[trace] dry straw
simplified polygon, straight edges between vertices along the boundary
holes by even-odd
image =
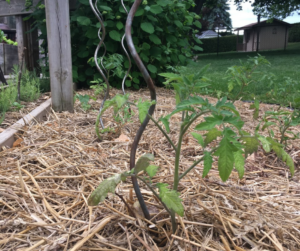
[[[115,134],[106,135],[102,142],[98,141],[94,131],[95,120],[101,100],[91,102],[93,109],[86,114],[76,102],[75,114],[63,113],[51,113],[46,121],[28,126],[17,136],[23,139],[21,146],[0,151],[0,250],[167,250],[278,250],[300,250],[300,188],[299,179],[300,141],[289,142],[288,151],[295,161],[296,173],[292,179],[287,169],[272,153],[267,155],[260,151],[253,157],[247,160],[244,180],[239,180],[236,171],[232,174],[228,182],[222,183],[218,176],[216,165],[205,180],[201,178],[203,166],[199,165],[181,181],[179,188],[185,208],[185,217],[178,219],[178,230],[173,236],[168,215],[146,187],[141,188],[153,218],[150,222],[142,217],[133,192],[131,183],[124,183],[117,188],[118,196],[109,195],[108,201],[90,209],[87,204],[87,199],[91,192],[103,179],[128,168],[130,146],[136,131],[139,126],[136,114],[133,119],[134,123],[125,125]],[[172,182],[174,151],[154,125],[150,122],[139,146],[137,156],[152,152],[155,156],[155,163],[161,167],[159,174],[154,178],[154,182]],[[202,155],[202,149],[189,134],[185,140],[181,162],[182,171]],[[155,118],[171,111],[175,105],[172,91],[158,89],[158,102]],[[252,130],[255,126],[248,103],[237,102],[237,106],[246,122],[246,129]],[[180,119],[179,115],[172,118],[170,137],[176,140]],[[148,98],[148,91],[132,92],[132,101],[141,98]],[[105,124],[116,127],[109,110],[104,115]],[[5,125],[14,122],[9,113]],[[261,110],[271,109],[270,105],[262,105]],[[119,138],[120,134],[128,136]],[[299,132],[298,126],[294,131]],[[209,98],[214,103],[215,99]]]

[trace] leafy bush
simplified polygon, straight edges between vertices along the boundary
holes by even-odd
[[[295,23],[297,24],[294,24],[292,28],[289,29],[289,37],[288,41],[291,42],[300,42],[300,23]]]
[[[235,36],[230,36],[220,37],[219,40],[219,52],[223,52],[236,51],[237,49],[237,36],[233,35]],[[202,41],[202,45],[201,46],[203,49],[203,53],[213,53],[217,52],[218,44],[218,38],[211,38],[207,39],[200,40]],[[238,38],[238,42],[241,43],[243,42],[243,37],[241,34]]]
[[[22,75],[21,79],[20,94],[20,100],[24,101],[29,102],[36,100],[40,95],[40,78],[36,76],[36,72],[30,72],[26,69],[24,69]],[[14,71],[14,79],[16,83],[18,83],[19,75],[19,70],[18,66],[14,66],[13,73]]]
[[[185,65],[195,52],[203,50],[199,47],[200,41],[193,34],[192,25],[201,28],[200,22],[195,20],[195,13],[186,11],[195,3],[191,0],[182,1],[160,0],[149,0],[142,3],[137,12],[133,22],[133,40],[140,56],[150,73],[153,79],[158,83],[162,78],[158,76],[158,73],[165,72],[167,65],[175,65],[180,64]],[[87,62],[93,55],[99,41],[97,33],[100,26],[90,7],[88,0],[79,0],[80,4],[76,10],[71,13],[71,36],[72,46],[73,76],[74,82],[80,82],[86,84],[90,84],[90,82],[101,78],[95,67],[91,67]],[[104,22],[107,32],[105,41],[107,48],[108,54],[124,54],[120,42],[125,30],[124,26],[126,22],[127,16],[120,3],[112,0],[101,1],[98,6],[104,18]],[[42,33],[41,38],[46,40],[46,29],[44,9],[38,7],[33,14]],[[137,88],[145,83],[140,72],[135,65],[131,72],[132,80],[126,82],[127,87],[133,87]],[[113,86],[120,87],[121,83],[121,76],[113,76],[110,81]],[[124,2],[128,10],[131,6],[134,0],[125,0]],[[127,57],[122,65],[126,68],[128,67]]]
[[[16,86],[9,83],[9,87],[5,88],[0,91],[0,113],[5,113],[12,105],[14,101],[15,103],[17,96],[17,88]]]

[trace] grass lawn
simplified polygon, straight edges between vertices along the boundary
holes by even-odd
[[[253,100],[253,94],[262,102],[269,103],[273,103],[289,105],[295,98],[300,97],[300,43],[290,43],[288,46],[286,51],[282,50],[264,51],[258,52],[262,55],[271,63],[271,67],[266,66],[262,66],[257,69],[261,72],[254,74],[253,79],[258,79],[267,73],[273,73],[276,77],[277,88],[281,88],[285,86],[286,92],[284,93],[279,91],[278,95],[272,97],[268,92],[275,88],[269,85],[271,84],[267,81],[260,82],[255,81],[245,89],[248,94],[242,98],[245,100]],[[228,53],[220,53],[218,57],[216,54],[206,54],[202,55],[198,58],[198,62],[189,65],[189,70],[194,71],[208,64],[212,64],[208,72],[207,76],[212,82],[211,87],[213,91],[213,95],[216,95],[217,91],[227,92],[227,82],[224,78],[226,70],[233,65],[239,65],[241,60],[245,61],[249,57],[257,56],[257,52],[251,52],[247,53],[243,52],[230,52]],[[294,82],[291,84],[286,85],[286,77],[290,77]]]

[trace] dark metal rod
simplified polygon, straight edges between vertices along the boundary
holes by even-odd
[[[132,38],[131,30],[133,19],[138,8],[142,1],[143,0],[136,0],[132,6],[127,18],[125,31],[127,44],[129,49],[130,53],[142,74],[145,80],[150,91],[151,100],[156,102],[156,95],[155,86],[152,79],[149,74],[146,68],[140,58],[135,48]],[[130,157],[130,169],[133,169],[135,166],[136,151],[140,140],[143,133],[146,127],[149,122],[150,118],[147,116],[140,127],[135,137],[134,141],[132,145]],[[141,193],[138,183],[137,179],[134,177],[132,177],[132,180],[136,195],[139,201],[142,210],[146,219],[150,219],[150,215]],[[155,104],[149,108],[148,113],[152,116],[154,112],[155,108]]]

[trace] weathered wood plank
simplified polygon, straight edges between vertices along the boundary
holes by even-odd
[[[0,0],[0,17],[3,16],[14,16],[19,15],[28,14],[32,13],[32,10],[25,10],[25,0],[11,0],[10,4],[7,3],[6,0]],[[70,4],[70,10],[75,9],[77,2],[77,0],[69,0]],[[33,0],[33,6],[37,6],[35,5],[41,0]]]
[[[45,0],[47,29],[48,45],[49,57],[50,79],[51,86],[52,104],[53,109],[58,112],[65,111],[73,112],[73,87],[72,68],[71,45],[70,31],[69,10],[69,2],[66,0]]]

